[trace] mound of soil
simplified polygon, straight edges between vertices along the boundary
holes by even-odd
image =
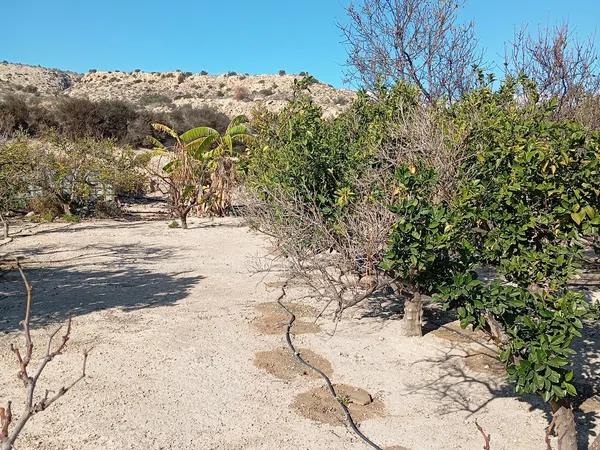
[[[280,334],[284,332],[290,316],[275,302],[263,303],[256,305],[255,309],[263,315],[252,321],[253,326],[260,332],[264,334]],[[294,323],[292,329],[293,334],[297,334],[316,333],[320,331],[320,326],[314,323],[297,319]],[[305,305],[291,303],[286,305],[298,318],[305,317],[314,317],[318,314],[315,308]]]
[[[578,408],[585,414],[595,413],[600,412],[600,396],[594,396],[587,399],[583,402],[581,404]]]
[[[298,376],[307,376],[311,378],[321,378],[318,373],[304,366],[294,357],[289,348],[285,347],[269,351],[257,352],[254,359],[254,365],[259,368],[282,380],[290,380]],[[301,356],[308,362],[331,377],[333,371],[330,362],[319,355],[308,349],[299,349]]]
[[[338,403],[331,395],[326,386],[312,389],[296,396],[291,406],[297,413],[304,417],[317,422],[333,425],[344,425],[345,417]],[[376,399],[365,405],[361,404],[363,398],[371,396],[362,389],[356,387],[343,384],[336,384],[334,387],[338,396],[346,401],[351,414],[356,423],[369,419],[383,416],[384,406],[382,402]]]
[[[477,373],[491,375],[498,378],[504,378],[506,375],[506,370],[504,364],[499,361],[494,355],[487,353],[476,353],[465,356],[465,365],[472,371]]]

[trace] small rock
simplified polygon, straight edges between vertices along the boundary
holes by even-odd
[[[363,406],[370,404],[373,400],[369,393],[361,389],[354,389],[347,393],[349,398],[350,398],[350,402],[356,404]]]

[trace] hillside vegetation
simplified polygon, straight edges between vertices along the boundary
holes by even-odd
[[[36,98],[41,101],[53,101],[62,96],[95,100],[117,99],[126,101],[149,110],[168,112],[179,106],[188,105],[195,107],[209,107],[230,117],[242,114],[249,114],[258,102],[275,111],[282,109],[293,94],[294,80],[301,78],[306,74],[245,75],[232,72],[219,75],[195,74],[188,72],[134,72],[111,71],[107,72],[91,70],[85,74],[80,74],[54,69],[5,62],[0,64],[0,96],[11,94],[23,95]],[[340,90],[318,81],[311,85],[310,93],[315,102],[321,106],[327,115],[335,115],[342,111],[355,95],[351,90]]]

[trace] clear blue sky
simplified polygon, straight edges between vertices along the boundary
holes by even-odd
[[[284,69],[291,73],[308,71],[321,80],[338,86],[342,85],[345,56],[345,50],[337,24],[345,20],[344,7],[348,0],[175,0],[167,1],[145,0],[2,0],[2,14],[5,19],[0,27],[0,60],[53,67],[83,72],[89,69],[130,71],[136,68],[148,71],[182,70],[196,72],[204,70],[214,73],[233,71],[255,73],[271,73]],[[461,15],[463,19],[475,21],[483,50],[488,60],[499,60],[503,52],[503,42],[511,37],[515,27],[528,22],[533,30],[544,24],[554,24],[567,20],[581,34],[594,34],[600,48],[600,37],[596,33],[600,16],[600,0],[469,0]]]

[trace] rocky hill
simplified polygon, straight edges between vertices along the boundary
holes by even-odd
[[[115,71],[111,72],[91,71],[84,74],[33,66],[3,62],[0,66],[0,96],[15,94],[38,97],[42,100],[63,96],[82,97],[92,100],[109,99],[125,100],[146,109],[167,111],[186,104],[196,107],[206,106],[211,107],[230,116],[249,113],[257,103],[262,103],[268,108],[275,111],[281,109],[292,96],[294,80],[303,77],[299,75],[244,75],[231,72],[222,75],[194,74],[187,72],[128,72]],[[332,86],[318,82],[310,86],[310,92],[314,99],[323,109],[326,115],[335,115],[342,111],[355,95],[353,91],[336,89]]]

